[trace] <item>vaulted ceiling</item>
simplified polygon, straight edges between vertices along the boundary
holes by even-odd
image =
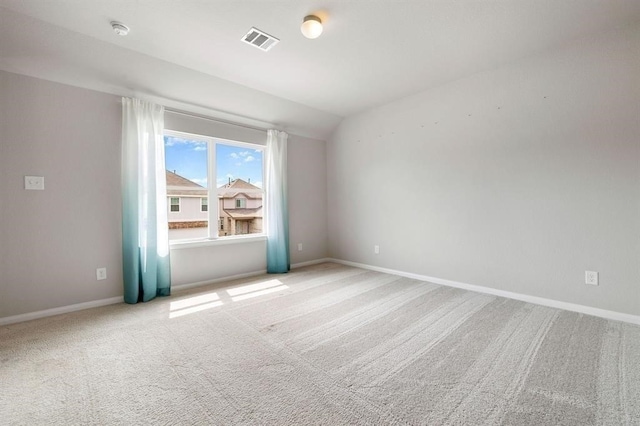
[[[270,123],[311,137],[326,138],[343,117],[479,72],[496,68],[517,60],[577,42],[593,34],[628,25],[640,25],[640,1],[636,0],[327,0],[181,0],[0,0],[0,69],[110,93],[160,99],[174,107],[231,118],[249,123]],[[280,43],[266,53],[241,42],[241,38],[253,26],[280,39]],[[308,40],[299,32],[303,16],[314,13],[324,21],[324,32],[319,39]],[[123,22],[132,29],[127,37],[116,36],[109,23],[114,20]]]

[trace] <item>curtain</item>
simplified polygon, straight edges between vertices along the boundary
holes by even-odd
[[[288,134],[284,132],[275,130],[268,130],[266,161],[266,194],[265,207],[267,222],[267,273],[285,273],[289,271],[290,267],[287,189],[287,144]]]
[[[124,298],[126,303],[146,302],[158,296],[166,296],[170,294],[170,270],[166,197],[166,183],[163,135],[164,127],[164,107],[136,99],[123,98],[122,137],[123,252],[123,264]]]

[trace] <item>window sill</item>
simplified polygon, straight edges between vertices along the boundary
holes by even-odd
[[[231,244],[250,243],[261,241],[266,241],[267,237],[263,234],[258,234],[254,235],[240,236],[223,237],[215,239],[211,239],[183,240],[172,242],[169,244],[171,250],[176,250],[200,247],[214,246]]]

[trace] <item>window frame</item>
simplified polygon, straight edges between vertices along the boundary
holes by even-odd
[[[208,212],[208,205],[209,207],[208,201],[208,197],[200,197],[200,211],[203,212]],[[206,199],[206,203],[204,202]],[[206,209],[203,208],[206,207]]]
[[[170,213],[179,213],[181,210],[181,197],[171,197],[170,195],[169,205],[169,209]],[[173,200],[175,199],[177,200],[177,204],[173,204]],[[175,206],[177,206],[177,210],[173,210],[174,205]]]
[[[207,143],[207,200],[217,200],[214,204],[208,202],[207,218],[208,224],[207,229],[208,237],[201,238],[174,240],[169,242],[171,248],[175,249],[222,244],[230,244],[266,240],[266,210],[264,206],[266,198],[266,190],[264,186],[266,174],[266,145],[240,141],[180,131],[165,129],[162,135]],[[226,192],[217,188],[216,163],[216,148],[217,144],[227,145],[242,148],[262,151],[262,178],[263,186],[260,191],[248,190],[242,192],[258,193],[262,194],[262,233],[219,236],[219,225],[212,228],[211,223],[219,224],[220,215],[219,211],[220,203],[218,197],[218,192]]]

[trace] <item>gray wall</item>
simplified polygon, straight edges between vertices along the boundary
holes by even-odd
[[[290,240],[291,264],[311,261],[328,257],[327,199],[326,158],[326,142],[293,135],[289,137],[288,148],[288,175]],[[300,242],[303,246],[303,251],[298,251],[297,246]]]
[[[332,257],[397,270],[631,314],[640,313],[640,30],[628,28],[582,40],[560,50],[542,53],[499,70],[477,74],[345,119],[328,143],[329,252]],[[600,287],[584,285],[584,270],[600,272]],[[373,244],[380,244],[380,255],[374,255]]]
[[[0,318],[113,297],[122,296],[120,161],[121,106],[119,97],[0,71]],[[293,263],[327,257],[325,142],[294,136],[289,144],[290,218]],[[172,250],[172,272],[175,284],[185,284],[263,270],[266,266],[264,241],[192,249]],[[215,136],[257,142],[265,137],[233,126],[219,124]],[[24,191],[24,175],[45,176],[45,191]],[[108,267],[108,280],[98,282],[95,275],[97,267]],[[198,120],[191,131],[204,130],[204,120]],[[305,244],[303,252],[294,251],[297,241]],[[176,122],[167,114],[168,126]]]
[[[7,73],[0,72],[1,113],[0,180],[0,317],[9,316],[122,295],[120,164],[121,107],[119,97]],[[45,176],[45,191],[24,191],[24,175]],[[97,267],[107,267],[107,280],[96,281]]]

